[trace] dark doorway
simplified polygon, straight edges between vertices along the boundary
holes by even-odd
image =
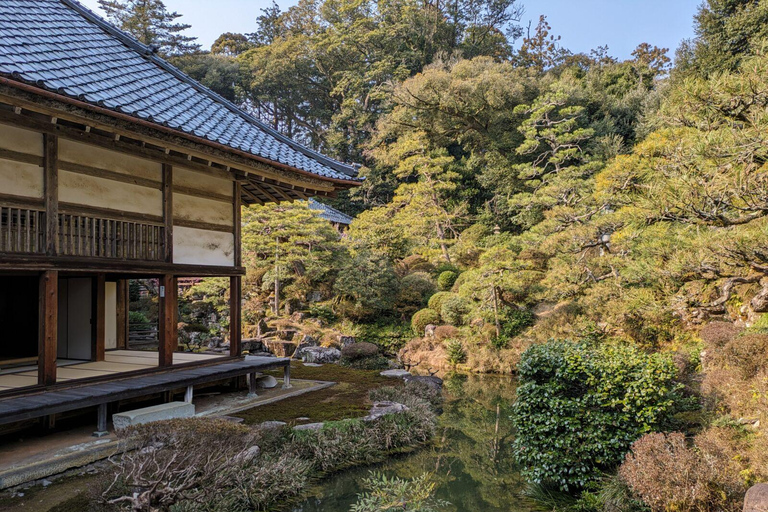
[[[38,353],[38,310],[39,278],[35,276],[0,276],[0,341],[0,362],[3,362],[36,358]]]

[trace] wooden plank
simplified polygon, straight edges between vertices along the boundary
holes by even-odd
[[[58,321],[58,272],[54,270],[44,271],[40,276],[39,287],[39,323],[38,346],[38,385],[49,386],[56,383],[56,368]]]
[[[240,276],[230,277],[230,356],[237,357],[241,355],[242,323],[241,305],[242,297],[241,282],[242,280]]]
[[[216,224],[204,222],[187,220],[183,219],[174,219],[174,226],[198,229],[210,231],[223,232],[228,233],[232,233],[233,229],[232,226]]]
[[[46,254],[52,256],[57,254],[57,244],[59,229],[58,192],[58,136],[47,133],[43,135],[44,147],[44,200],[46,212]]]
[[[104,273],[99,273],[94,280],[96,292],[94,295],[94,313],[95,323],[94,321],[95,334],[92,338],[92,348],[91,359],[94,361],[105,361],[106,331],[105,325],[106,313],[105,309],[106,295],[106,282]]]
[[[129,184],[150,188],[157,190],[162,188],[162,183],[154,180],[98,168],[72,162],[60,161],[58,169],[79,174],[86,175]]]
[[[228,203],[232,203],[232,198],[223,194],[201,190],[174,184],[173,189],[173,193],[184,195],[217,201]]]
[[[176,276],[169,274],[164,274],[160,280],[161,291],[159,301],[159,367],[167,367],[173,365],[173,352],[175,351],[178,340],[177,324],[178,308],[177,297],[178,286]]]
[[[173,167],[169,164],[163,164],[162,168],[163,176],[163,186],[162,190],[163,200],[163,218],[164,232],[163,236],[164,252],[164,260],[169,263],[173,263],[173,185]]]
[[[15,151],[6,149],[0,148],[0,159],[15,161],[25,163],[36,165],[43,167],[44,165],[44,158],[39,156]]]
[[[66,202],[62,202],[58,204],[60,212],[73,215],[96,217],[102,219],[121,220],[151,224],[163,225],[163,216],[130,212],[115,209],[89,206]]]

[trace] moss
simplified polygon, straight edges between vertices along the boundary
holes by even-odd
[[[380,376],[378,371],[357,370],[336,365],[325,365],[321,367],[306,367],[296,363],[292,368],[292,377],[299,379],[331,381],[336,382],[335,386],[244,411],[236,415],[243,418],[247,424],[256,424],[266,421],[276,420],[296,424],[299,417],[309,418],[309,422],[321,422],[361,417],[367,415],[371,404],[368,398],[369,391],[384,385],[393,385],[393,379]]]

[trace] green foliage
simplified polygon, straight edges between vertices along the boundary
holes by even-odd
[[[509,338],[513,338],[535,323],[535,316],[532,311],[525,309],[521,309],[511,308],[504,312],[501,322],[501,333],[503,337]]]
[[[129,324],[149,324],[150,322],[146,315],[140,312],[136,311],[129,311]]]
[[[450,339],[445,342],[448,363],[454,366],[464,363],[467,359],[467,355],[462,342],[460,339]]]
[[[339,365],[349,368],[360,370],[382,370],[390,368],[390,361],[384,356],[380,354],[370,356],[353,358],[342,356],[339,361]]]
[[[390,478],[381,473],[371,472],[370,476],[362,481],[366,491],[358,495],[358,501],[351,506],[350,512],[437,512],[450,504],[435,498],[435,484],[427,472],[412,479],[404,479],[394,476]]]
[[[430,297],[428,303],[428,307],[433,310],[438,312],[442,310],[442,306],[445,301],[454,295],[450,292],[442,291],[436,293]]]
[[[341,298],[350,300],[352,305],[344,311],[348,316],[358,319],[367,319],[391,309],[394,305],[400,289],[400,285],[391,262],[385,255],[366,252],[360,252],[353,257],[346,266],[340,269],[335,285],[334,290]]]
[[[440,273],[437,279],[437,283],[440,290],[445,291],[450,290],[453,286],[457,279],[459,275],[457,272],[451,270],[447,270]]]
[[[566,491],[581,489],[618,465],[634,441],[644,434],[664,427],[679,409],[681,385],[675,383],[676,368],[670,359],[659,354],[649,355],[627,345],[602,345],[595,347],[563,341],[552,341],[528,348],[519,365],[520,385],[514,408],[514,421],[517,431],[514,448],[524,476],[530,482],[558,487]]]
[[[319,318],[327,323],[331,323],[337,320],[337,316],[333,310],[331,306],[316,303],[312,303],[309,307],[307,311],[308,315],[313,318]]]
[[[464,324],[465,315],[469,312],[469,303],[464,297],[454,294],[453,294],[442,302],[440,313],[440,317],[447,323],[456,326]]]
[[[418,336],[423,336],[425,331],[425,326],[432,324],[437,325],[440,321],[440,314],[437,312],[429,308],[425,308],[414,314],[411,320],[411,325],[414,333]]]

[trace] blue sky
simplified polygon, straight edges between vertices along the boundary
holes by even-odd
[[[520,0],[525,8],[524,26],[530,19],[535,27],[540,13],[547,16],[554,34],[562,36],[561,44],[575,52],[585,52],[602,45],[608,45],[610,54],[619,58],[627,58],[638,43],[647,42],[657,46],[670,48],[672,55],[682,39],[693,37],[693,16],[702,0]],[[184,15],[181,21],[192,25],[188,35],[196,36],[206,49],[222,32],[252,32],[260,9],[270,4],[272,0],[164,0],[168,8]],[[280,7],[285,9],[295,4],[297,0],[277,0]],[[99,6],[97,0],[79,0],[86,6],[95,10]]]

